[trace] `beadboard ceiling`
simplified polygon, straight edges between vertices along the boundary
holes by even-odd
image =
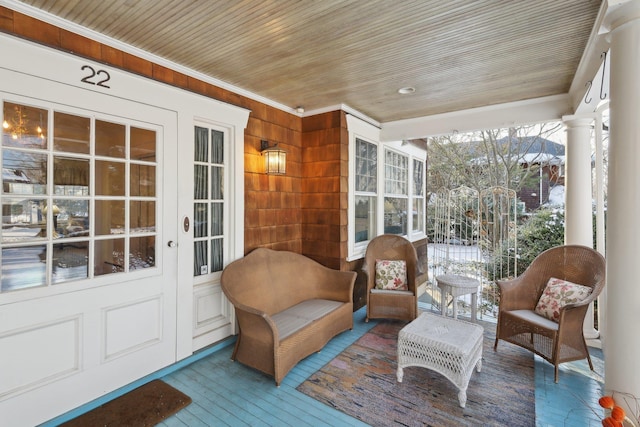
[[[288,107],[302,106],[308,111],[346,104],[381,123],[490,105],[568,93],[600,8],[601,0],[402,0],[22,0],[21,2],[193,70]],[[399,95],[398,88],[415,87],[415,93]]]

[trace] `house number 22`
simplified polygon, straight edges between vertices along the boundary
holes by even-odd
[[[110,80],[110,76],[108,72],[104,70],[96,70],[91,66],[87,65],[83,65],[80,69],[88,74],[80,80],[81,82],[94,85],[100,86],[106,88],[111,88],[106,83]]]

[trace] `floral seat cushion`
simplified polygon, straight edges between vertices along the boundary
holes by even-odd
[[[407,284],[406,261],[402,260],[376,260],[375,288],[383,290],[408,290]]]
[[[556,278],[551,277],[548,282],[545,289],[538,302],[534,311],[538,314],[559,323],[560,309],[566,305],[582,301],[591,294],[592,288]]]

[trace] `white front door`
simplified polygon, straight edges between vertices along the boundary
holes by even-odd
[[[0,67],[0,107],[2,115],[2,170],[0,258],[0,425],[34,425],[63,413],[176,361],[177,263],[178,216],[177,209],[177,112],[13,71]]]

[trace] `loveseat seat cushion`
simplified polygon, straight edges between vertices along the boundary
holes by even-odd
[[[315,320],[320,318],[333,311],[344,304],[345,302],[322,299],[310,299],[297,304],[272,316],[272,320],[275,322],[280,340],[282,340],[308,325]]]

